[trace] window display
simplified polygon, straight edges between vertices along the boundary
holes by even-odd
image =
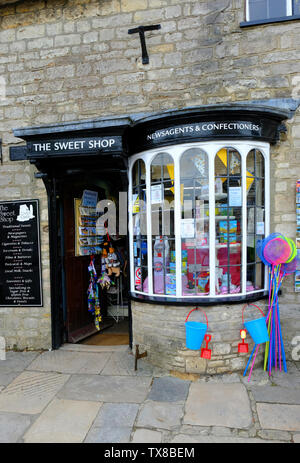
[[[256,257],[255,248],[257,240],[263,238],[267,232],[269,225],[266,214],[269,199],[266,193],[266,183],[265,174],[268,168],[268,144],[240,142],[227,146],[220,143],[207,142],[179,145],[158,150],[153,150],[134,156],[132,161],[131,198],[129,205],[131,219],[130,226],[130,238],[132,246],[132,273],[134,277],[131,289],[133,293],[152,295],[163,295],[167,298],[223,297],[243,295],[265,289],[265,275],[263,263]],[[141,232],[141,221],[144,226]]]

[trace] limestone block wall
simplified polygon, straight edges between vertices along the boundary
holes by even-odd
[[[153,111],[226,102],[287,98],[300,98],[300,47],[299,43],[300,21],[287,22],[240,29],[239,23],[244,19],[244,0],[110,0],[22,0],[17,2],[0,2],[0,137],[3,143],[3,163],[0,167],[0,198],[4,200],[26,198],[40,200],[44,306],[40,308],[0,308],[0,335],[4,335],[8,346],[19,348],[50,348],[51,342],[48,231],[47,202],[46,193],[42,181],[34,178],[34,167],[26,162],[9,162],[9,146],[23,142],[13,137],[13,128],[50,124],[73,120],[89,119],[111,115]],[[272,230],[279,230],[294,238],[296,230],[294,182],[300,177],[300,110],[287,124],[288,134],[271,150]],[[282,318],[291,338],[299,333],[299,296],[293,290],[293,282],[291,277],[283,287],[282,305],[286,308]],[[147,24],[161,24],[161,30],[145,33],[150,62],[147,66],[142,64],[139,35],[129,35],[127,29]]]
[[[134,302],[132,306],[133,322],[133,343],[139,345],[140,352],[147,351],[147,357],[151,363],[169,371],[176,371],[185,374],[217,374],[228,372],[244,370],[250,355],[238,353],[238,345],[241,341],[240,331],[244,326],[242,322],[242,311],[243,305],[239,304],[227,305],[218,305],[210,307],[204,307],[190,314],[189,320],[205,323],[204,310],[208,319],[208,333],[213,336],[207,348],[212,349],[210,361],[200,357],[201,350],[191,350],[186,348],[186,341],[185,320],[191,308],[185,307],[165,306]],[[245,313],[245,319],[261,318],[260,312],[254,307],[249,307]],[[258,352],[255,363],[256,366],[263,362],[264,348],[260,348]],[[248,333],[246,340],[249,346],[249,354],[255,345]],[[267,314],[267,308],[264,303],[258,303],[262,310]],[[204,340],[201,347],[205,347]]]

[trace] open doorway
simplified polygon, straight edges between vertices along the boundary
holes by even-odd
[[[60,179],[60,201],[59,222],[60,248],[62,268],[61,276],[62,284],[64,342],[94,345],[130,345],[130,320],[128,294],[128,279],[129,275],[127,234],[119,235],[118,219],[115,234],[110,234],[106,228],[107,222],[98,221],[107,209],[102,210],[98,206],[101,201],[113,202],[117,220],[119,216],[119,208],[125,206],[119,204],[120,192],[127,192],[127,176],[116,170],[96,170],[75,169]]]

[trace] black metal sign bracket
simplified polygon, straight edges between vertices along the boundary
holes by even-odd
[[[128,30],[128,34],[140,33],[139,34],[141,43],[142,53],[142,63],[145,64],[149,64],[149,58],[146,45],[145,34],[146,31],[158,30],[161,29],[161,25],[157,24],[159,25],[142,26],[138,26],[137,28],[130,29]]]

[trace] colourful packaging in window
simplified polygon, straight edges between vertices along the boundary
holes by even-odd
[[[196,283],[198,292],[204,293],[209,291],[209,272],[202,272],[198,278],[197,277]]]
[[[219,222],[219,229],[220,233],[227,233],[232,234],[237,232],[237,220],[230,220],[229,223],[229,231],[228,228],[228,221],[223,220]]]
[[[227,216],[227,212],[229,216],[232,216],[233,214],[233,210],[232,208],[228,208],[227,204],[225,205],[218,205],[219,213],[219,215],[223,216]]]
[[[176,285],[174,284],[166,284],[166,294],[169,294],[176,295]]]
[[[187,262],[187,259],[188,255],[187,250],[182,250],[182,262]]]
[[[170,269],[170,273],[176,273],[176,263],[174,262],[170,262],[170,266],[169,264]]]
[[[168,273],[166,276],[166,294],[176,294],[176,275],[171,273]]]
[[[176,275],[172,273],[168,273],[166,276],[166,280],[167,284],[176,284]]]
[[[237,238],[236,233],[229,234],[229,235],[226,233],[221,233],[220,238],[220,242],[223,243],[228,243],[228,242],[232,244],[237,242]]]
[[[176,251],[171,251],[170,254],[170,261],[174,263],[175,261],[176,255]]]

